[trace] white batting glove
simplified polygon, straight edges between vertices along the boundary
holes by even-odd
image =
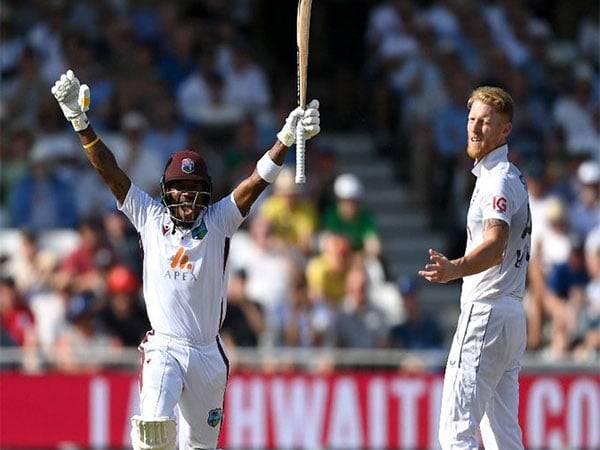
[[[304,114],[300,122],[299,126],[302,126],[304,133],[304,138],[307,140],[317,135],[320,131],[320,119],[319,104],[318,100],[314,99],[307,106],[304,112]]]
[[[72,70],[68,70],[65,74],[61,75],[60,79],[56,81],[54,85],[50,90],[58,102],[65,116],[71,123],[76,132],[84,130],[88,127],[89,122],[85,113],[89,109],[91,100],[89,87],[85,84],[81,85],[79,81],[75,76]]]
[[[304,130],[304,134],[306,139],[313,137],[320,132],[320,123],[319,102],[316,100],[312,100],[307,106],[305,110],[299,107],[298,107],[291,112],[287,118],[284,126],[277,136],[278,140],[288,147],[295,143],[296,126],[302,126]]]

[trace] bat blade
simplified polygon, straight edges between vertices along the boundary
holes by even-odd
[[[309,44],[310,18],[311,14],[312,0],[299,0],[297,14],[297,85],[298,105],[302,108],[306,108],[307,77]],[[301,184],[306,183],[305,170],[305,141],[302,128],[299,125],[296,130],[296,174],[295,179],[296,183]]]
[[[297,58],[298,80],[298,103],[302,108],[306,105],[307,76],[309,45],[310,23],[312,0],[299,0],[298,4],[297,19]]]

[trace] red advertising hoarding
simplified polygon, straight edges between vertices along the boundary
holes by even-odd
[[[221,446],[233,448],[357,448],[438,449],[436,436],[442,380],[438,375],[407,375],[384,372],[337,372],[329,375],[238,373],[230,378],[226,397],[224,425],[221,435]],[[72,376],[53,374],[31,376],[15,373],[1,373],[0,378],[0,447],[24,448],[53,447],[70,443],[93,448],[129,446],[129,418],[137,410],[137,375],[128,373],[108,373],[93,375]],[[600,449],[600,375],[527,374],[521,376],[520,420],[527,448],[561,448]]]

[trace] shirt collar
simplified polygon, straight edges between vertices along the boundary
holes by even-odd
[[[488,171],[501,162],[508,162],[508,147],[506,143],[486,154],[481,160],[475,162],[472,172],[475,176],[479,177],[481,172],[482,165]]]

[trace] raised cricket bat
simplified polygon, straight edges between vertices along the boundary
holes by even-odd
[[[297,14],[297,85],[298,105],[302,108],[306,108],[307,75],[309,44],[309,38],[311,7],[312,0],[299,0]],[[305,148],[306,142],[300,125],[296,130],[296,166],[295,183],[302,184],[306,182],[305,171]]]

